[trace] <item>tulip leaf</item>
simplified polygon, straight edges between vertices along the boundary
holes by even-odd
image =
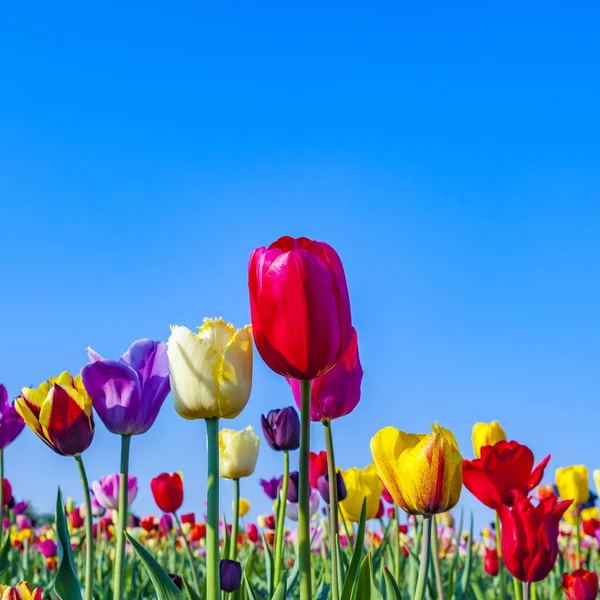
[[[270,600],[285,600],[287,592],[286,587],[287,589],[285,573],[282,573],[282,578],[274,594]]]
[[[385,582],[386,596],[386,600],[402,600],[402,595],[399,588],[397,583],[388,568],[385,565],[383,568],[383,578]]]
[[[472,563],[473,549],[472,538],[473,540],[473,514],[471,513],[469,534],[467,542],[467,552],[465,564],[460,586],[457,591],[456,598],[457,600],[461,600],[467,597],[467,590],[469,586]]]
[[[144,547],[127,532],[126,536],[135,552],[147,571],[155,590],[158,600],[187,600],[183,592],[179,590],[168,574]]]
[[[247,595],[249,600],[259,600],[254,591],[248,579],[244,573],[243,578],[243,582],[245,585]]]
[[[366,499],[364,499],[362,505],[356,541],[350,565],[348,569],[340,598],[340,600],[351,600],[356,577],[360,566],[364,541],[364,537],[366,517]]]
[[[185,595],[187,596],[188,600],[202,600],[200,596],[193,588],[188,582],[185,578],[182,577],[183,585],[184,585]]]
[[[263,531],[263,536],[264,550],[266,565],[265,564],[266,570],[268,596],[271,597],[273,593],[274,581],[273,574],[274,576],[274,560],[273,553],[270,546],[267,541],[265,533]]]
[[[477,582],[472,581],[470,585],[471,590],[476,599],[477,600],[485,600],[485,595],[482,590],[480,586]]]
[[[2,545],[2,549],[0,551],[0,573],[6,570],[10,563],[9,558],[12,548],[10,540],[10,532],[7,532],[4,541]]]
[[[317,588],[317,591],[314,596],[314,600],[328,600],[329,596],[330,586],[330,584],[326,584],[321,587],[322,588]]]
[[[551,596],[551,600],[561,600],[563,597],[563,590],[562,586],[559,586],[555,591],[553,595]]]
[[[368,553],[362,561],[360,569],[359,577],[355,584],[353,592],[353,598],[360,600],[364,599],[375,600],[384,600],[374,584],[372,570],[372,558],[371,553]]]
[[[222,550],[221,555],[221,559],[229,559],[230,546],[231,540],[228,528],[225,514],[223,514],[222,523],[223,521],[224,538]]]
[[[453,553],[452,561],[448,577],[448,587],[447,585],[448,593],[448,598],[451,600],[454,596],[454,589],[458,557],[458,550],[460,542],[460,537],[462,534],[462,530],[464,518],[464,510],[461,506],[461,514],[458,528],[456,533],[455,540],[455,550]]]
[[[54,582],[54,591],[60,600],[82,600],[80,583],[77,577],[71,549],[71,544],[65,512],[63,497],[59,487],[57,495],[56,510],[57,547],[58,553],[58,566]]]
[[[288,575],[286,585],[288,591],[291,591],[294,587],[299,577],[299,561],[295,559],[294,564],[292,569]]]

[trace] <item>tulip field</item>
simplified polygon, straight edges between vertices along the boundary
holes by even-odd
[[[472,428],[472,448],[459,448],[453,433],[438,423],[423,422],[422,432],[402,432],[400,422],[370,433],[370,465],[343,471],[336,467],[334,435],[345,435],[343,419],[360,403],[363,373],[359,353],[359,333],[353,326],[349,293],[342,261],[331,245],[303,238],[282,237],[267,247],[258,248],[249,256],[248,281],[251,324],[240,328],[221,318],[204,318],[197,330],[172,325],[167,341],[139,339],[119,358],[106,358],[90,347],[80,373],[52,373],[37,387],[11,391],[0,385],[0,600],[218,600],[576,600],[592,600],[598,596],[600,518],[587,467],[578,465],[549,469],[550,456],[534,457],[525,440],[512,440],[497,422],[464,425]],[[129,471],[132,438],[150,430],[169,394],[180,417],[198,421],[199,435],[206,436],[207,482],[203,482],[207,504],[183,515],[184,483],[180,473],[158,473],[146,490]],[[10,445],[28,426],[50,450],[68,459],[80,475],[84,502],[78,507],[57,488],[54,516],[38,515],[4,476],[4,463],[11,460]],[[276,377],[284,377],[289,385],[289,401],[261,416],[261,431],[227,428],[227,420],[240,416],[251,399],[254,349]],[[93,443],[95,422],[99,417],[122,451],[112,474],[90,482],[85,469],[86,449]],[[249,501],[242,496],[247,477],[272,501],[272,510],[255,521],[248,519]],[[489,527],[476,531],[472,516],[458,506],[462,494],[472,494],[489,512]],[[280,456],[280,470],[260,482],[254,476],[259,450]],[[135,498],[151,494],[157,507],[153,515],[136,514]],[[310,422],[322,423],[326,448],[311,447]],[[220,500],[219,487],[225,482],[233,488],[233,508]],[[600,488],[600,469],[590,474]]]

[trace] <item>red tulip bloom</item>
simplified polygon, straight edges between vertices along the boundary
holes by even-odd
[[[327,456],[326,451],[322,451],[318,454],[310,452],[309,456],[309,477],[310,487],[313,489],[318,489],[318,481],[321,476],[328,473]]]
[[[329,245],[304,238],[293,238],[285,236],[279,239],[267,248],[263,247],[254,250],[249,261],[249,286],[252,328],[256,348],[267,365],[276,373],[299,380],[312,380],[331,369],[338,361],[350,343],[352,332],[349,296],[343,266],[337,253]]]
[[[564,501],[557,504],[555,499],[550,498],[541,501],[537,507],[532,504],[531,499],[518,491],[515,491],[512,509],[503,504],[498,505],[497,510],[502,524],[501,533],[501,543],[502,553],[506,567],[513,576],[519,580],[530,583],[540,581],[548,575],[554,566],[558,552],[558,526],[561,518],[571,504],[571,500]]]
[[[156,530],[156,526],[154,517],[150,516],[152,517],[146,517],[141,519],[140,521],[140,525],[146,532],[150,532]]]
[[[511,506],[513,501],[513,490],[518,490],[522,495],[526,495],[539,484],[543,476],[545,467],[550,459],[550,454],[534,469],[534,457],[532,452],[529,448],[514,441],[501,441],[492,446],[482,446],[481,451],[481,458],[473,460],[463,460],[463,480],[465,487],[484,504],[489,507],[497,510],[498,505],[503,504]]]
[[[191,526],[195,525],[195,514],[193,513],[185,513],[187,514],[182,514],[180,518],[182,524],[188,524]]]
[[[571,574],[565,573],[562,576],[562,588],[569,600],[595,600],[598,594],[599,581],[597,573],[587,571],[583,569],[578,569]]]
[[[595,519],[590,519],[583,522],[583,530],[586,535],[593,537],[598,529],[600,528],[600,522]]]
[[[406,535],[408,531],[408,526],[405,524],[403,524],[399,526],[399,532],[402,534]]]
[[[180,473],[163,473],[151,480],[151,489],[156,503],[161,510],[166,513],[174,513],[180,508],[183,502],[183,481]]]
[[[249,541],[256,544],[257,543],[259,538],[258,533],[258,529],[255,523],[249,523],[247,524],[246,525],[246,534]]]
[[[486,548],[486,553],[484,561],[484,569],[490,576],[494,577],[498,575],[499,569],[499,559],[497,550],[495,549]]]
[[[380,498],[378,510],[375,516],[375,518],[380,519],[383,517],[384,513],[384,507],[383,503]]]
[[[394,504],[394,500],[384,484],[382,483],[383,487],[382,496],[383,498],[387,503]]]
[[[264,516],[264,520],[265,528],[271,530],[275,530],[276,526],[276,524],[275,515],[270,514],[272,515],[268,515]]]
[[[70,516],[71,521],[71,525],[74,529],[78,529],[84,526],[84,520],[81,516],[81,512],[77,509],[76,508]]]
[[[389,520],[391,520],[394,518],[395,514],[394,507],[388,507],[386,513]]]
[[[2,483],[3,491],[3,502],[6,507],[11,501],[13,497],[12,494],[12,487],[8,479],[3,479]]]

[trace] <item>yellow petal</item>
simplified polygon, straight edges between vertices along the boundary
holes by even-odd
[[[205,318],[202,325],[199,329],[197,337],[209,345],[221,356],[237,331],[232,324],[225,321],[221,318],[209,319],[211,318]]]
[[[237,417],[242,411],[248,402],[251,393],[252,381],[253,351],[251,326],[248,325],[235,333],[226,347],[220,362],[219,385],[220,394],[219,399],[221,417],[229,419]]]
[[[248,427],[244,430],[240,431],[236,431],[229,429],[224,429],[219,432],[219,468],[220,476],[224,478],[235,479],[249,476],[254,472],[258,456],[260,441],[252,427]]]

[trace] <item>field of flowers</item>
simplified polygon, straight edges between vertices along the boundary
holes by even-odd
[[[248,281],[252,324],[239,329],[221,318],[205,319],[196,334],[184,326],[173,326],[168,341],[136,340],[120,359],[107,359],[88,347],[89,362],[76,377],[66,371],[32,388],[23,388],[12,403],[6,389],[0,385],[0,600],[60,599],[65,600],[218,600],[292,599],[313,600],[592,600],[598,596],[598,552],[600,521],[586,466],[579,465],[556,469],[553,486],[541,485],[550,456],[537,463],[529,447],[508,439],[498,422],[473,426],[473,459],[464,458],[452,432],[435,423],[429,433],[406,433],[390,425],[373,434],[370,444],[372,463],[367,468],[336,469],[332,425],[357,407],[363,375],[343,265],[335,250],[323,242],[283,237],[269,246],[256,249],[249,258]],[[178,415],[206,423],[208,476],[205,505],[192,514],[178,514],[183,502],[183,480],[179,473],[162,473],[152,480],[150,490],[140,490],[129,470],[131,436],[144,434],[152,425],[170,392]],[[34,514],[4,477],[5,450],[28,425],[53,452],[76,459],[86,502],[76,507],[58,491],[54,518]],[[252,428],[236,431],[222,427],[221,421],[239,416],[251,398],[253,347],[272,372],[287,379],[295,406],[275,409],[262,417],[263,450],[281,454],[281,472],[259,483],[273,503],[272,513],[261,516],[256,523],[244,521],[250,505],[239,489],[254,472],[261,440]],[[121,460],[117,473],[89,483],[84,466],[85,452],[93,440],[95,415],[121,440]],[[490,527],[475,533],[472,516],[454,511],[464,487],[489,509]],[[140,518],[129,509],[137,493],[152,493],[158,514]],[[310,421],[323,423],[326,450],[310,452]],[[230,480],[234,491],[233,511],[219,503],[219,479]],[[290,471],[290,453],[299,450],[299,471]],[[592,474],[600,488],[599,469]]]

